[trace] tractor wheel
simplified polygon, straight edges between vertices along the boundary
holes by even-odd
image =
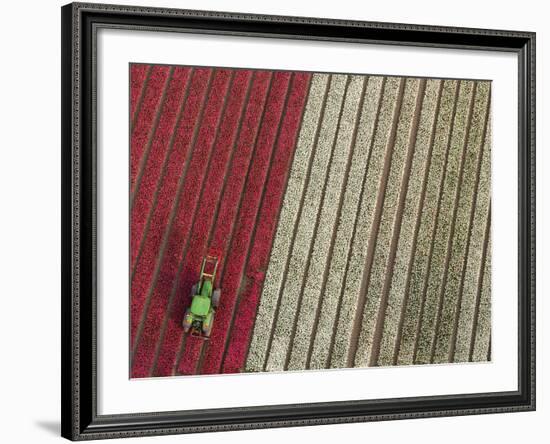
[[[194,284],[191,291],[191,297],[195,296],[197,289],[197,285],[199,284]]]
[[[221,289],[217,289],[213,292],[212,297],[212,304],[214,307],[218,307],[220,302],[221,293]]]
[[[204,324],[202,331],[204,336],[209,337],[210,337],[213,325],[214,315],[214,313],[212,313],[210,321],[210,324],[205,329]]]
[[[182,324],[185,333],[188,333],[191,327],[192,323],[192,317],[187,315],[191,314],[190,313],[190,311],[188,308],[185,312]]]

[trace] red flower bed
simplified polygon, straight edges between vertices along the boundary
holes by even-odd
[[[132,209],[131,220],[131,249],[132,265],[137,258],[133,275],[131,307],[132,377],[163,376],[183,374],[230,372],[242,371],[271,248],[310,78],[308,73],[300,73],[240,70],[216,70],[206,97],[210,69],[175,68],[166,95],[165,102]],[[221,304],[217,312],[210,342],[183,335],[181,323],[184,310],[191,302],[191,287],[197,280],[202,259],[207,253],[220,256],[217,283],[222,289]],[[142,115],[150,115],[151,126],[157,111],[154,99],[146,103],[155,73],[152,67],[146,91],[139,92],[147,74],[147,65],[132,65],[131,106],[143,95],[142,111],[137,112],[135,133]],[[133,142],[141,140],[132,136],[132,162],[140,162]],[[179,124],[175,121],[181,105],[183,110]]]
[[[260,117],[265,104],[267,92],[269,87],[271,76],[270,72],[260,71],[255,73],[251,94],[235,149],[235,153],[231,163],[227,183],[222,195],[218,215],[209,248],[222,252],[222,263],[219,269],[219,283],[227,263],[225,259],[238,209],[238,205],[246,179],[246,173],[250,165],[253,148],[260,121]],[[202,342],[192,339],[185,342],[181,361],[177,365],[178,373],[186,374],[193,373],[200,353]],[[178,294],[188,304],[190,290],[198,276],[196,272],[192,274],[184,274],[178,289]],[[186,304],[180,304],[178,308],[181,312]],[[214,328],[216,330],[218,321],[216,318]],[[181,337],[183,331],[180,327],[179,336]],[[226,297],[224,292],[222,299]]]
[[[219,197],[223,191],[225,178],[229,170],[230,156],[238,157],[247,155],[247,150],[236,151],[235,147],[240,119],[246,122],[245,105],[247,110],[249,105],[245,101],[247,92],[250,92],[250,100],[261,92],[262,85],[257,82],[251,83],[251,71],[238,71],[235,75],[226,112],[222,120],[219,133],[205,187],[198,210],[200,217],[195,220],[192,229],[193,233],[185,256],[179,266],[178,272],[172,290],[175,294],[173,303],[168,309],[164,316],[166,325],[165,330],[159,341],[159,351],[154,376],[164,376],[172,374],[181,344],[183,331],[181,325],[182,318],[185,307],[189,305],[191,288],[197,279],[202,258],[207,252],[208,242],[211,235],[213,225],[221,218],[221,212],[216,213],[221,202]],[[229,187],[233,184],[228,180],[226,185]],[[213,254],[217,251],[208,251]],[[224,266],[222,261],[220,268]]]
[[[149,72],[150,65],[138,64],[132,64],[130,70],[130,120],[133,121],[135,115],[137,104],[141,95],[144,84]]]
[[[221,284],[223,293],[219,309],[216,314],[215,325],[207,349],[201,373],[218,373],[220,368],[228,331],[242,281],[244,267],[247,260],[250,245],[268,170],[274,150],[278,128],[282,118],[282,112],[289,89],[290,72],[279,72],[274,74],[274,79],[260,131],[256,143],[256,147],[245,189],[243,191],[239,216],[226,259],[227,263]]]
[[[189,68],[176,68],[169,86],[166,99],[155,135],[147,162],[145,166],[141,181],[135,192],[135,199],[131,208],[131,243],[130,247],[131,255],[131,268],[133,271],[138,254],[147,220],[150,214],[156,192],[171,144],[171,140],[174,133],[178,112],[183,105],[185,98],[185,92],[191,73]]]
[[[265,275],[276,227],[278,216],[282,202],[289,170],[294,151],[298,130],[301,120],[310,79],[310,75],[305,73],[297,73],[294,77],[291,91],[271,168],[270,174],[265,188],[265,192],[247,267],[244,280],[244,288],[240,289],[239,302],[234,313],[234,318],[231,330],[228,334],[222,372],[227,373],[235,373],[243,370]]]
[[[157,203],[151,215],[150,227],[145,235],[143,251],[137,263],[131,286],[132,297],[131,310],[131,342],[133,347],[137,330],[148,295],[159,256],[162,239],[166,236],[165,232],[169,231],[169,218],[172,208],[175,204],[178,192],[178,184],[183,173],[183,166],[188,162],[190,155],[190,146],[195,128],[197,124],[196,120],[203,103],[210,72],[208,69],[197,69],[193,74],[191,87],[183,115],[179,126],[176,131],[175,142],[169,157],[165,174],[162,179],[157,199]]]
[[[199,121],[194,133],[192,142],[192,155],[182,188],[170,234],[163,254],[159,259],[161,263],[158,279],[151,284],[152,292],[150,305],[140,338],[133,359],[132,374],[136,377],[148,376],[153,360],[163,313],[167,310],[171,287],[177,275],[178,264],[184,252],[182,246],[187,244],[191,231],[191,225],[198,204],[199,194],[208,171],[208,167],[211,157],[215,131],[220,121],[222,106],[227,90],[230,76],[230,72],[226,70],[218,70],[213,76],[210,90],[203,109],[199,115]]]
[[[146,89],[136,122],[132,130],[131,139],[130,168],[130,188],[133,193],[135,183],[139,170],[141,160],[146,148],[152,129],[154,120],[160,105],[162,94],[166,85],[170,68],[166,66],[154,66],[151,70],[148,83]]]

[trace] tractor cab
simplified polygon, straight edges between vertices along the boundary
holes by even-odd
[[[207,340],[210,336],[214,319],[215,309],[218,307],[221,293],[221,289],[214,289],[216,273],[219,261],[217,257],[213,256],[206,256],[203,260],[200,273],[199,280],[192,288],[191,295],[192,298],[190,307],[185,312],[182,325],[186,333],[190,332],[190,334]]]
[[[210,295],[212,286],[209,280],[203,283],[201,292],[197,295],[193,295],[191,307],[191,312],[199,316],[206,316],[211,308],[211,302]]]

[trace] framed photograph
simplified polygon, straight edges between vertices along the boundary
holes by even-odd
[[[527,32],[473,29],[75,3],[62,7],[62,436],[77,440],[535,410],[535,34]]]

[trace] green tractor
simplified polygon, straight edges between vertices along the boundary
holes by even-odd
[[[191,294],[192,298],[191,306],[186,311],[184,316],[182,325],[185,333],[191,333],[191,335],[205,339],[209,339],[212,329],[215,311],[219,304],[221,293],[220,289],[214,289],[216,273],[219,261],[217,257],[213,256],[205,256],[202,262],[199,281],[192,288]]]

